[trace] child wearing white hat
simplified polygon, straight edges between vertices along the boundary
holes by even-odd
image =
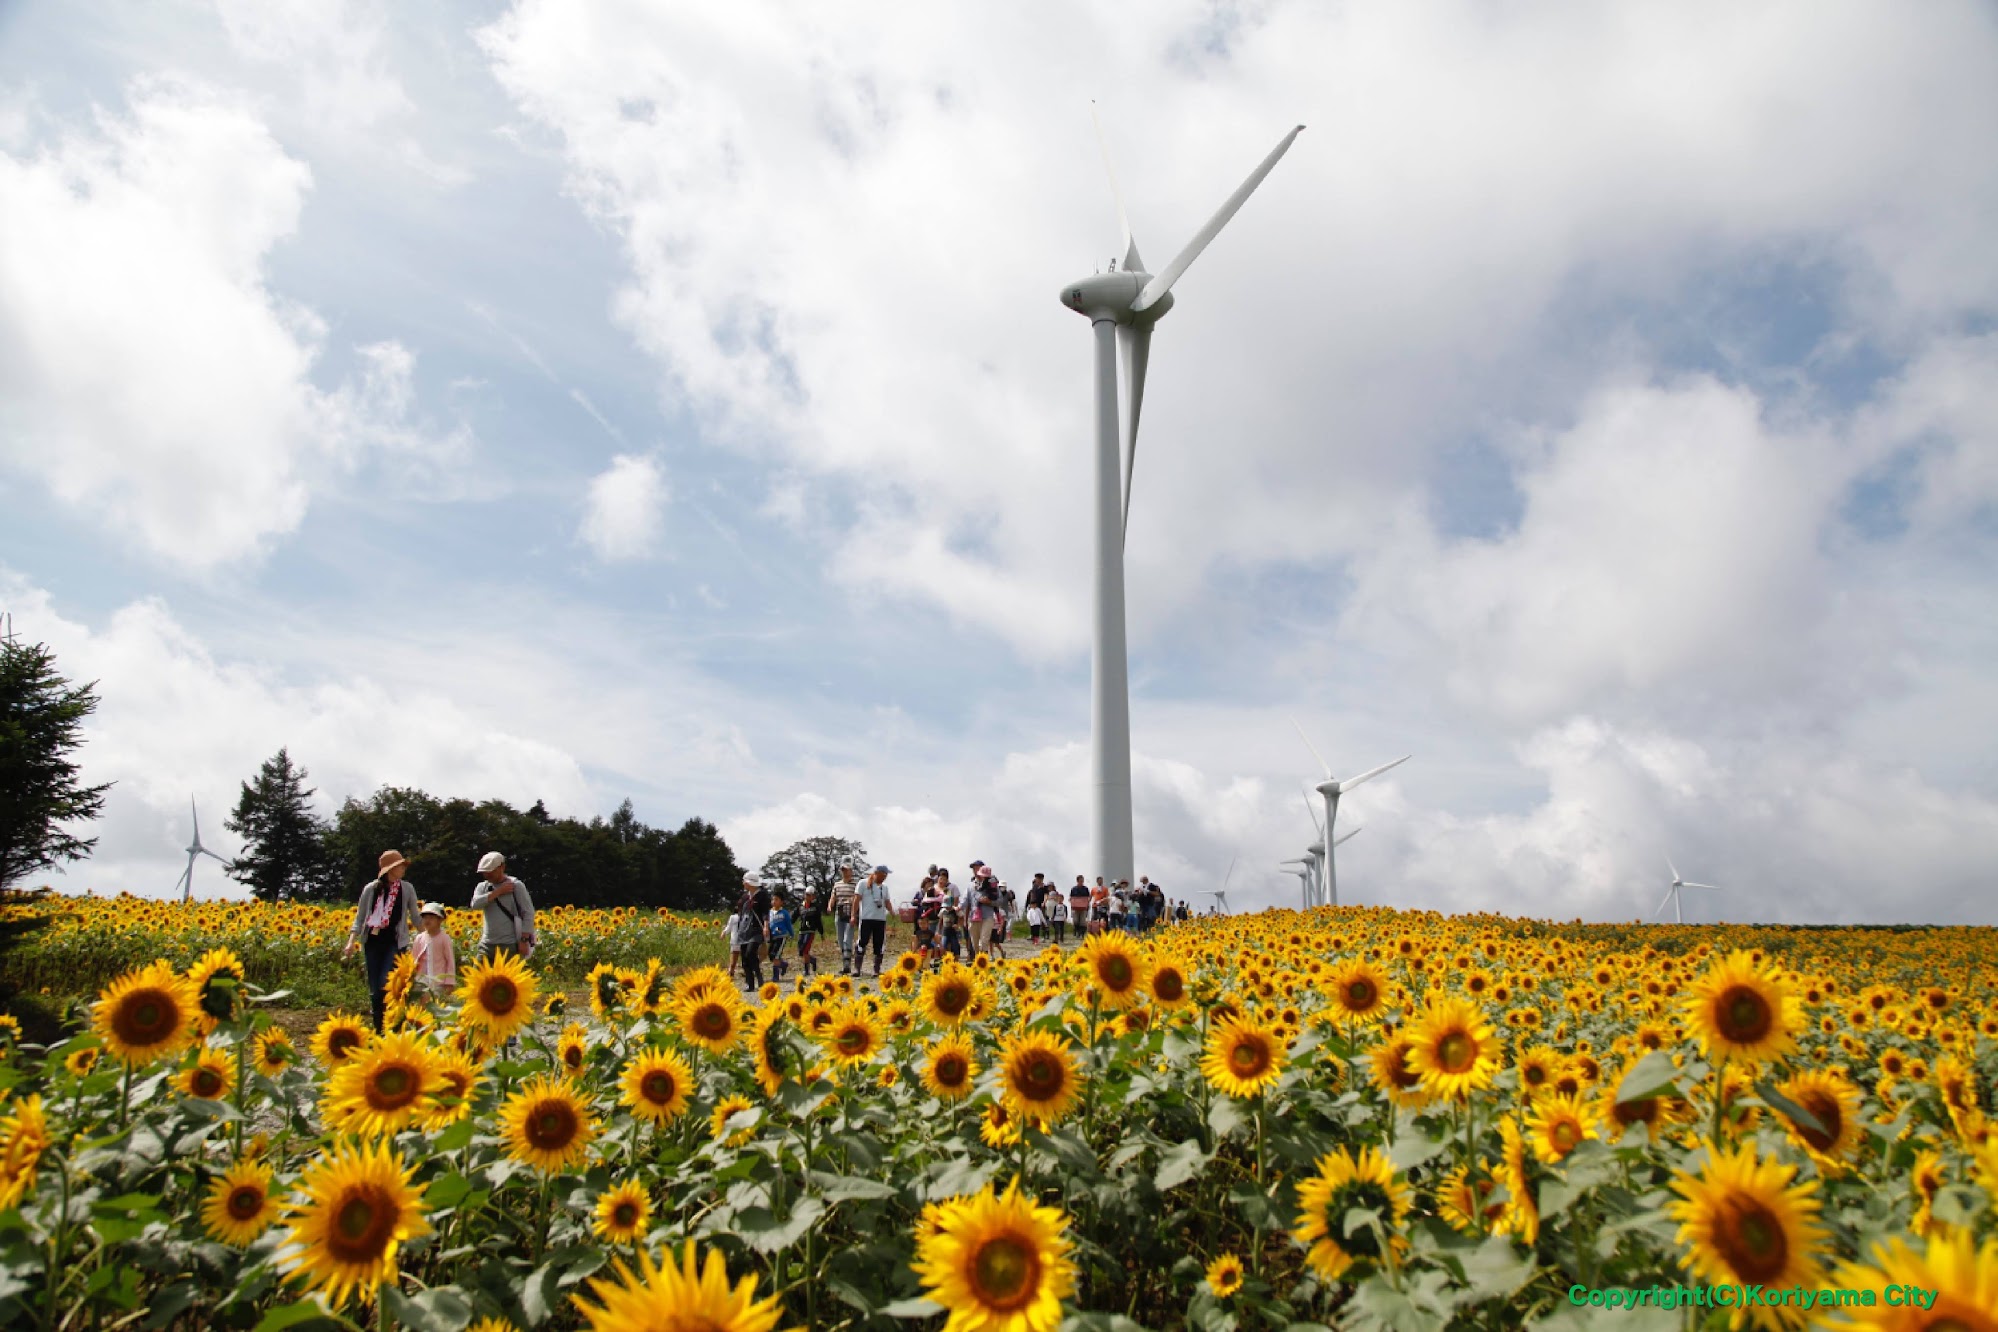
[[[457,964],[453,938],[442,928],[446,909],[437,902],[427,902],[421,906],[421,929],[412,942],[412,955],[416,964],[418,978],[431,997],[440,997],[457,986]]]

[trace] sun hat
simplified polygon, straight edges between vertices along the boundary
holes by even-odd
[[[419,916],[435,915],[441,919],[445,917],[447,911],[441,904],[434,902],[428,902],[421,905]]]
[[[404,867],[409,863],[399,851],[389,850],[381,853],[378,862],[380,876],[385,876],[393,869]]]
[[[746,871],[743,877],[744,884],[753,887],[763,887],[763,881],[759,871]]]
[[[482,874],[504,867],[505,861],[503,856],[495,850],[484,854],[478,862],[478,872]]]

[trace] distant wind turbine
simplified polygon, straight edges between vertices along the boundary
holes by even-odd
[[[1681,888],[1691,888],[1718,891],[1717,886],[1684,881],[1667,855],[1666,860],[1672,876],[1670,888],[1654,914],[1654,920],[1660,918],[1667,905],[1673,906],[1675,915],[1675,923],[1683,923]]]
[[[1206,894],[1215,898],[1215,908],[1223,914],[1232,914],[1226,896],[1228,885],[1232,878],[1232,874],[1239,857],[1232,859],[1221,889],[1201,890]]]
[[[187,849],[188,865],[175,887],[182,890],[184,904],[192,901],[192,872],[196,859],[205,854],[226,866],[231,862],[202,845],[199,834],[198,815],[191,798],[190,809],[193,820],[193,840]]]
[[[1345,780],[1334,779],[1330,769],[1294,718],[1292,724],[1325,773],[1325,779],[1313,788],[1324,798],[1325,813],[1320,836],[1329,838],[1334,828],[1339,798],[1355,787],[1407,761],[1411,755],[1406,755]],[[1328,846],[1322,855],[1323,871],[1321,879],[1325,905],[1338,906],[1338,899],[1334,859]],[[1331,841],[1330,846],[1337,846],[1339,841]]]
[[[1094,511],[1095,565],[1092,672],[1092,870],[1114,881],[1132,878],[1133,858],[1128,682],[1124,581],[1124,553],[1132,472],[1153,328],[1174,304],[1171,288],[1230,220],[1290,146],[1302,126],[1290,130],[1177,255],[1157,275],[1147,271],[1139,254],[1099,121],[1097,129],[1122,231],[1123,255],[1109,269],[1067,284],[1060,292],[1060,303],[1088,318],[1093,325],[1095,406]],[[1120,347],[1128,397],[1121,459],[1118,389]]]

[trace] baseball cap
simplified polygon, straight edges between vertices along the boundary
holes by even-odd
[[[874,868],[874,873],[886,875],[893,872],[885,865],[877,864]]]
[[[420,916],[434,915],[442,919],[446,915],[446,910],[441,904],[434,902],[427,902],[422,904],[419,912]]]
[[[504,866],[505,862],[504,858],[499,852],[486,852],[478,862],[478,872],[483,874]]]

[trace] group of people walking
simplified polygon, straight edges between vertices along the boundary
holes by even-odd
[[[385,1022],[387,982],[400,953],[413,953],[420,982],[433,993],[448,991],[458,983],[454,940],[443,928],[447,908],[437,902],[419,902],[414,886],[404,877],[408,862],[398,851],[388,850],[378,858],[378,877],[363,887],[342,958],[361,950],[365,963],[373,1023],[378,1033]],[[468,904],[483,913],[479,955],[486,961],[499,954],[531,957],[536,941],[533,903],[523,882],[507,874],[505,858],[498,852],[486,852],[477,863],[479,879]]]
[[[1092,885],[1080,873],[1066,891],[1039,872],[1021,895],[984,862],[975,859],[961,888],[946,867],[931,865],[910,902],[898,909],[887,883],[891,869],[877,864],[865,880],[856,880],[856,866],[842,862],[828,891],[808,884],[794,907],[785,888],[767,888],[759,872],[745,874],[741,899],[723,929],[731,951],[729,972],[753,990],[764,984],[763,961],[769,960],[772,980],[782,981],[790,965],[784,952],[794,945],[801,976],[819,972],[816,950],[831,915],[842,975],[859,975],[871,956],[871,976],[880,976],[889,915],[906,915],[912,926],[917,954],[928,964],[948,956],[966,961],[983,952],[999,959],[1018,925],[1024,924],[1031,946],[1065,945],[1072,930],[1078,944],[1087,935],[1113,930],[1141,934],[1168,920],[1187,921],[1192,913],[1185,901],[1170,902],[1161,886],[1142,875],[1135,889],[1126,881],[1108,885],[1100,875]]]

